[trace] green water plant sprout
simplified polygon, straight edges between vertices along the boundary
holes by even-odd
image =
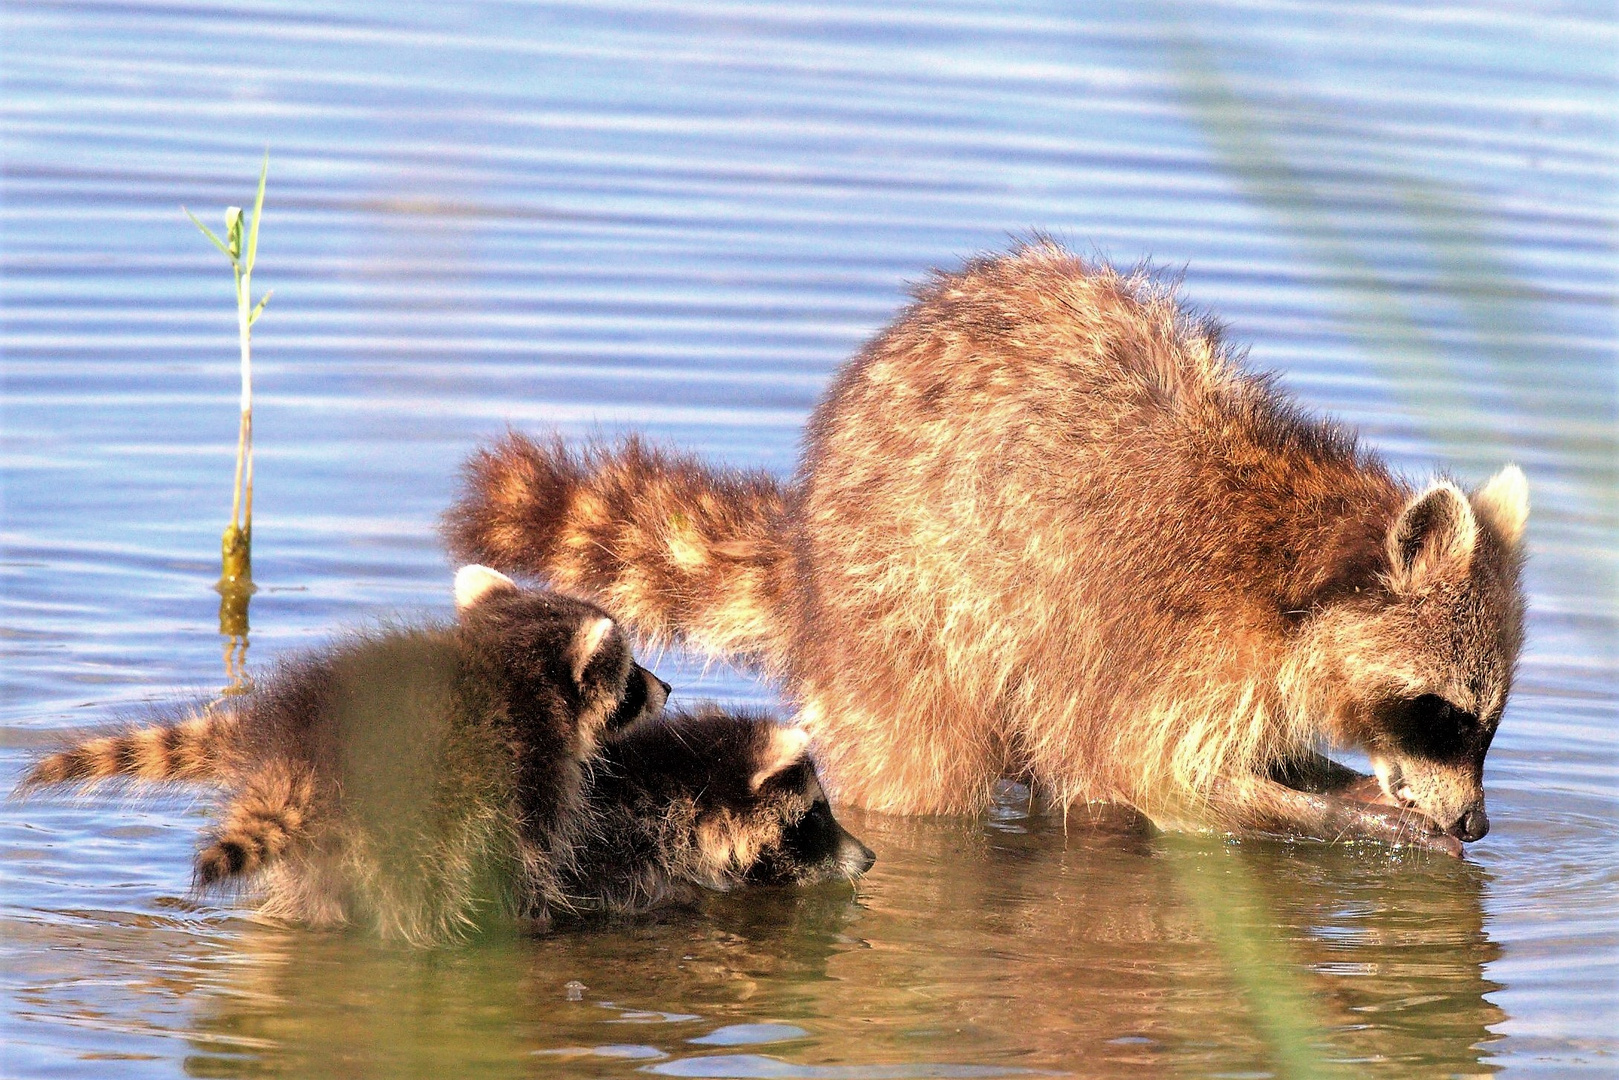
[[[253,481],[252,435],[251,331],[272,295],[269,291],[254,305],[251,298],[251,277],[255,262],[269,157],[266,152],[243,251],[243,209],[233,206],[226,209],[226,239],[222,240],[185,207],[181,207],[195,226],[228,258],[234,271],[241,374],[239,441],[236,462],[232,521],[222,535],[222,570],[220,592],[251,592],[251,545]]]

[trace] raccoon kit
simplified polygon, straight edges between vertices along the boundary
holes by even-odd
[[[589,890],[604,910],[630,912],[695,895],[699,887],[723,892],[743,883],[797,885],[861,875],[874,863],[874,854],[837,822],[807,754],[808,736],[801,728],[785,727],[762,715],[709,710],[643,720],[604,742],[586,792],[594,835],[580,850],[568,879]]]
[[[1210,321],[1193,317],[1144,275],[1124,276],[1043,241],[933,277],[904,312],[842,369],[811,419],[796,479],[723,471],[630,440],[577,453],[512,434],[468,462],[466,491],[445,524],[453,551],[602,601],[643,637],[750,662],[783,683],[798,704],[833,794],[855,805],[902,813],[967,813],[985,806],[999,777],[1023,777],[1055,804],[1123,801],[1164,827],[1391,839],[1454,851],[1487,831],[1482,764],[1506,702],[1522,640],[1521,562],[1529,496],[1523,473],[1511,465],[1473,492],[1443,478],[1413,489],[1337,424],[1303,414],[1267,377],[1248,372]],[[1376,767],[1375,800],[1354,797],[1361,777],[1320,755],[1333,746],[1363,747]]]
[[[494,570],[470,565],[456,575],[457,620],[453,625],[397,629],[356,638],[282,666],[247,695],[134,730],[92,739],[39,760],[21,785],[188,782],[221,786],[228,795],[214,831],[197,855],[194,878],[201,889],[263,883],[262,914],[318,926],[373,924],[384,936],[426,945],[457,936],[479,925],[515,920],[543,930],[559,918],[596,913],[634,913],[710,890],[759,881],[803,882],[854,876],[870,866],[870,853],[833,821],[806,755],[807,735],[756,716],[664,716],[668,686],[635,662],[622,632],[600,608],[551,593],[520,589]]]

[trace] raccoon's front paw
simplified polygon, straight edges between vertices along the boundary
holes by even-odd
[[[1340,798],[1359,805],[1362,813],[1377,816],[1380,827],[1389,831],[1392,842],[1460,856],[1464,850],[1462,841],[1403,800],[1384,791],[1377,778],[1368,776],[1346,786],[1335,793]]]
[[[1440,852],[1460,859],[1464,854],[1464,843],[1449,833],[1439,832],[1438,833],[1426,834],[1414,844],[1426,850]]]
[[[1429,819],[1422,817],[1420,827],[1409,829],[1398,836],[1395,843],[1460,858],[1464,855],[1464,844],[1460,839],[1440,829]]]
[[[1350,785],[1336,792],[1340,797],[1356,802],[1398,809],[1404,808],[1404,804],[1397,798],[1386,793],[1375,776],[1363,776]]]
[[[1379,799],[1357,801],[1345,800],[1343,829],[1346,835],[1382,839],[1397,845],[1404,845],[1459,857],[1464,849],[1461,841],[1443,830],[1438,824],[1418,811]]]

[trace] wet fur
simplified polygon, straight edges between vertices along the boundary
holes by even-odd
[[[1002,775],[1025,777],[1059,806],[1100,799],[1129,803],[1164,826],[1423,839],[1442,827],[1470,839],[1483,827],[1482,763],[1511,684],[1522,635],[1521,554],[1528,491],[1514,467],[1471,494],[1446,481],[1413,490],[1336,424],[1304,414],[1265,377],[1248,372],[1210,321],[1193,317],[1147,275],[1123,275],[1040,242],[933,277],[910,307],[842,370],[813,416],[796,481],[720,471],[632,440],[571,454],[559,443],[509,435],[468,462],[466,493],[445,521],[452,550],[608,603],[640,634],[746,660],[785,683],[815,741],[829,784],[844,801],[906,814],[978,811]],[[1355,806],[1280,784],[1329,745],[1358,745],[1391,761],[1384,808]],[[1448,702],[1469,730],[1437,745],[1396,715],[1424,696]]]
[[[22,783],[23,788],[64,784],[91,787],[110,782],[168,783],[217,781],[232,774],[239,766],[234,754],[235,716],[230,711],[208,706],[162,723],[139,725],[75,743],[36,762]]]
[[[248,695],[216,703],[199,713],[81,742],[38,761],[20,786],[24,791],[50,785],[209,783],[225,789],[226,803],[195,861],[199,889],[262,887],[261,914],[316,926],[370,925],[386,937],[426,945],[453,939],[482,924],[518,922],[542,930],[560,919],[599,913],[631,913],[761,877],[818,792],[802,734],[757,717],[710,713],[672,721],[662,716],[667,687],[633,660],[622,632],[599,608],[553,594],[517,588],[501,576],[473,567],[456,578],[460,617],[454,625],[398,628],[352,638],[284,664]],[[798,860],[796,880],[852,876],[869,865],[869,852],[837,828],[847,842],[834,857]]]
[[[595,764],[589,797],[595,834],[583,849],[574,873],[579,882],[588,883],[607,910],[632,912],[694,895],[698,890],[727,891],[745,884],[800,884],[859,875],[872,865],[872,852],[835,822],[800,734],[762,714],[724,712],[712,709],[648,719],[606,740]]]
[[[22,787],[114,779],[135,783],[209,782],[224,789],[226,801],[195,862],[195,884],[204,890],[264,884],[264,913],[314,925],[373,924],[386,936],[424,944],[454,936],[481,922],[520,919],[542,922],[574,902],[558,884],[578,836],[587,764],[632,682],[652,679],[634,663],[622,632],[598,633],[606,614],[588,604],[508,586],[481,596],[454,624],[396,628],[348,638],[323,651],[284,662],[246,695],[218,702],[195,716],[90,740],[39,761]],[[655,713],[664,701],[661,685],[641,702]],[[580,658],[574,645],[593,636],[591,654]],[[204,724],[207,737],[179,737]]]

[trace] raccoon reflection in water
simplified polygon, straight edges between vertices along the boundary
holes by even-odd
[[[373,1073],[409,1073],[429,1055],[443,1076],[467,1073],[466,1031],[478,1030],[483,1060],[550,1061],[535,1073],[629,1075],[646,1062],[554,1056],[554,1048],[622,1043],[627,1010],[698,1013],[674,1023],[635,1024],[636,1040],[680,1056],[734,1051],[684,1042],[720,1023],[811,1017],[809,1041],[761,1050],[812,1073],[817,1066],[876,1071],[876,1063],[927,1060],[991,1062],[1084,1076],[1251,1075],[1278,1070],[1245,1002],[1233,996],[1232,970],[1186,887],[1223,888],[1228,870],[1244,870],[1276,958],[1309,988],[1322,1056],[1378,1080],[1486,1073],[1499,1046],[1500,986],[1486,976],[1501,950],[1485,928],[1483,902],[1489,876],[1474,863],[1447,859],[1406,860],[1394,875],[1374,851],[1345,847],[1301,854],[1278,844],[1233,846],[1147,837],[1119,814],[1078,829],[1002,800],[991,825],[965,818],[862,815],[847,824],[882,853],[882,874],[856,898],[843,889],[732,891],[622,933],[568,933],[458,953],[457,961],[405,978],[395,957],[345,936],[242,933],[231,949],[255,960],[232,967],[232,992],[191,995],[201,1032],[226,1038],[274,1022],[279,1041],[262,1052],[288,1075],[315,1075],[331,1060],[367,1061]],[[564,978],[586,982],[583,1007],[558,1008]],[[420,1023],[424,984],[446,1007],[435,1024]]]
[[[423,944],[446,940],[487,922],[516,920],[542,930],[560,919],[592,914],[629,914],[750,883],[803,883],[856,876],[871,866],[872,854],[834,820],[806,752],[807,736],[760,715],[722,713],[664,714],[668,686],[635,661],[617,623],[595,606],[539,590],[521,589],[493,570],[472,565],[456,575],[457,622],[355,636],[324,651],[286,663],[248,694],[143,727],[88,740],[37,761],[22,787],[103,782],[212,784],[229,793],[217,828],[197,856],[195,878],[201,888],[264,883],[263,914],[319,926],[368,924],[386,936]]]

